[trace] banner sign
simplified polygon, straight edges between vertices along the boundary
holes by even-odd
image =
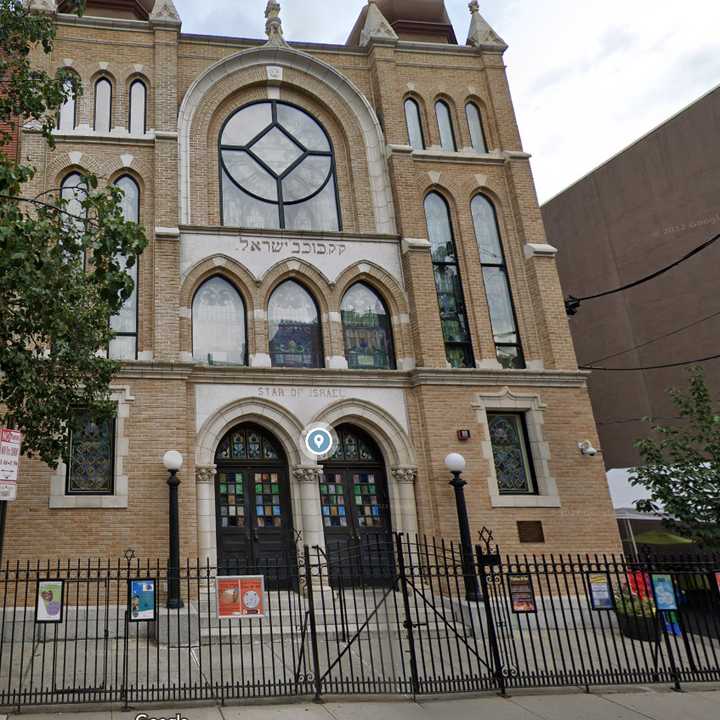
[[[40,579],[38,582],[36,600],[36,609],[35,622],[41,624],[59,624],[63,622],[64,597],[64,581],[59,579]]]
[[[16,498],[16,488],[21,450],[22,435],[19,431],[7,429],[0,429],[0,500],[5,501],[14,501]]]
[[[671,574],[653,574],[651,577],[656,606],[659,611],[674,611],[678,610],[678,605],[672,578]]]
[[[587,574],[592,609],[596,611],[609,610],[614,610],[614,602],[611,587],[611,583],[609,575],[605,573],[589,573]]]
[[[218,614],[219,619],[240,618],[261,619],[265,617],[265,585],[263,576],[227,576],[217,578],[217,592]]]
[[[718,591],[720,594],[720,572],[716,572],[715,574],[715,578],[717,586]]]
[[[512,608],[513,612],[517,614],[533,614],[537,613],[537,609],[531,576],[528,574],[510,574],[508,578]]]
[[[156,599],[156,590],[157,584],[155,579],[147,578],[145,579],[132,579],[128,581],[129,596],[128,600],[130,609],[129,618],[129,622],[150,622],[155,621],[157,604]]]

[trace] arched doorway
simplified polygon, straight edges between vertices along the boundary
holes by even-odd
[[[333,456],[323,463],[323,472],[320,484],[320,495],[325,538],[330,567],[330,575],[333,582],[352,582],[385,581],[393,570],[392,528],[388,487],[384,458],[377,444],[366,432],[352,425],[344,424],[335,428],[338,438],[338,446]]]
[[[287,460],[279,440],[259,426],[252,424],[241,424],[227,433],[217,448],[215,459],[217,470],[215,485],[218,565],[220,574],[243,574],[249,572],[284,576],[291,568],[295,558],[293,521],[289,485]]]

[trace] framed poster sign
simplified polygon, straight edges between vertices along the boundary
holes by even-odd
[[[596,611],[610,610],[614,610],[614,602],[611,585],[610,576],[606,573],[593,573],[591,572],[587,574],[587,579],[592,609]]]
[[[219,619],[241,618],[260,619],[265,618],[265,589],[264,576],[227,576],[217,578],[217,592],[218,614]]]
[[[521,574],[510,574],[508,577],[512,610],[515,614],[533,614],[537,613],[537,608],[534,593],[532,579],[529,574]]]
[[[656,606],[659,611],[674,611],[678,610],[678,604],[671,574],[653,574],[651,577]]]
[[[128,596],[129,618],[129,622],[151,622],[156,620],[157,597],[156,593],[157,585],[156,579],[151,578],[143,579],[130,579],[128,582]]]
[[[63,621],[64,607],[64,581],[59,579],[39,579],[37,587],[35,623],[44,624],[61,624]]]

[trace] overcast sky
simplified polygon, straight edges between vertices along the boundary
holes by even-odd
[[[605,160],[720,83],[720,3],[713,0],[480,0],[481,12],[511,47],[505,56],[525,149],[533,155],[533,166],[541,202],[554,196]],[[287,40],[344,43],[365,0],[280,0]],[[263,37],[265,0],[174,0],[183,20],[183,32],[252,37]],[[464,43],[469,25],[468,0],[445,0],[460,43]]]

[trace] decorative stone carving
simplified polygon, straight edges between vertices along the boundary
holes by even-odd
[[[366,46],[373,40],[397,41],[398,37],[393,28],[376,5],[376,0],[369,0],[365,24],[360,37],[360,47]]]
[[[153,9],[150,14],[150,22],[160,24],[181,25],[181,20],[179,14],[172,0],[156,0]]]
[[[28,9],[32,11],[49,13],[54,14],[57,12],[57,4],[55,0],[26,0],[25,4]]]
[[[322,477],[322,468],[318,466],[295,466],[292,471],[293,478],[299,483],[319,483]]]
[[[202,466],[196,467],[196,483],[213,483],[215,476],[217,473],[217,467],[214,465],[210,466]]]
[[[504,50],[508,47],[504,40],[496,33],[485,19],[480,15],[478,0],[472,0],[468,6],[470,10],[472,18],[468,38],[466,44],[474,47],[491,46]]]
[[[393,467],[391,471],[392,478],[399,484],[415,484],[417,479],[417,468],[413,467]]]
[[[268,37],[268,45],[283,46],[288,46],[283,36],[283,32],[282,21],[280,17],[281,6],[277,0],[270,0],[267,4],[265,13],[266,23],[266,33]]]

